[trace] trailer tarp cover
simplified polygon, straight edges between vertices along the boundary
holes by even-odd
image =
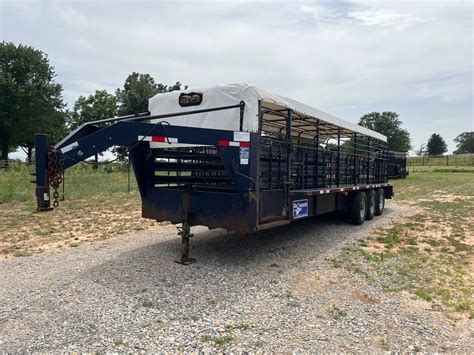
[[[149,101],[149,110],[152,115],[158,115],[236,105],[243,101],[245,102],[243,126],[243,131],[258,132],[258,102],[261,101],[263,106],[268,105],[273,109],[278,108],[290,109],[300,115],[310,117],[355,133],[375,138],[386,142],[387,140],[385,136],[376,132],[333,116],[310,106],[283,96],[277,95],[248,84],[227,84],[204,88],[189,89],[154,95]],[[172,125],[181,126],[240,131],[240,112],[238,107],[234,109],[208,112],[192,115],[186,115],[163,119]],[[194,93],[198,101],[188,105],[183,103],[179,98]],[[151,120],[152,124],[161,120]]]

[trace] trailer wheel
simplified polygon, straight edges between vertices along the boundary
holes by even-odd
[[[374,218],[376,210],[376,192],[372,189],[367,192],[367,207],[366,220],[371,220]]]
[[[385,204],[384,190],[381,188],[377,190],[376,194],[376,198],[375,215],[380,216],[378,215],[382,215],[384,210]]]
[[[350,207],[350,214],[352,222],[357,225],[361,225],[365,221],[367,213],[367,197],[366,193],[362,191],[357,191],[353,196],[351,200]]]

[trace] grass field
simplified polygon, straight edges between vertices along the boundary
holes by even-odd
[[[100,166],[98,170],[93,170],[90,165],[79,165],[67,171],[65,175],[65,200],[60,202],[59,208],[47,213],[36,213],[36,203],[34,195],[34,184],[29,182],[35,178],[29,175],[30,169],[24,164],[16,164],[7,171],[0,171],[0,254],[5,257],[16,256],[26,256],[53,248],[74,247],[82,243],[108,238],[115,235],[153,227],[157,222],[141,218],[140,198],[134,176],[131,172],[131,190],[128,194],[128,178],[126,169],[117,165]],[[62,197],[62,188],[59,195]]]
[[[410,206],[410,213],[395,222],[390,228],[378,231],[366,240],[360,240],[359,245],[345,248],[339,257],[333,260],[334,265],[365,276],[368,281],[380,285],[388,292],[406,291],[431,303],[434,309],[456,311],[474,318],[473,282],[474,268],[474,170],[466,170],[435,169],[431,171],[411,173],[407,179],[393,181],[396,193],[395,199],[398,203]]]

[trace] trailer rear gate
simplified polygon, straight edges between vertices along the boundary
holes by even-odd
[[[355,224],[383,212],[384,197],[391,198],[393,194],[392,185],[387,183],[387,144],[384,136],[284,97],[277,96],[251,86],[238,84],[197,90],[160,94],[149,100],[151,114],[107,120],[108,126],[101,127],[102,121],[85,125],[61,141],[53,150],[60,166],[67,168],[113,145],[124,145],[129,147],[131,159],[142,199],[142,217],[182,224],[181,231],[183,250],[181,262],[188,263],[194,261],[188,257],[190,226],[198,224],[243,232],[250,232],[289,223],[294,220],[339,210],[349,210]],[[43,136],[37,136],[37,181],[45,173],[44,155],[46,150]],[[45,209],[44,182],[37,187],[38,209]],[[50,173],[45,172],[49,180],[54,180]]]

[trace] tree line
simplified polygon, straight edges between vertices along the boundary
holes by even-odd
[[[386,111],[381,113],[377,112],[373,112],[365,115],[360,119],[359,124],[360,125],[383,134],[388,137],[387,138],[390,151],[407,152],[412,149],[410,135],[407,130],[402,128],[402,121],[398,119],[399,115],[395,112]],[[419,156],[437,156],[442,155],[448,151],[448,147],[441,135],[437,133],[433,133],[426,144],[422,144],[420,148],[415,150],[415,154]],[[457,136],[454,140],[456,144],[456,150],[452,153],[459,154],[474,153],[474,132],[463,132]]]
[[[9,153],[20,148],[26,152],[28,162],[31,162],[34,134],[39,132],[48,134],[51,143],[55,144],[70,131],[87,122],[118,116],[140,113],[148,111],[148,99],[156,94],[186,89],[179,81],[172,85],[158,84],[151,75],[134,72],[127,77],[122,88],[117,88],[113,94],[103,90],[98,90],[88,96],[80,96],[74,104],[72,110],[68,109],[62,97],[63,86],[55,81],[56,75],[53,67],[50,63],[47,54],[30,46],[1,42],[0,47],[0,159],[7,160]],[[407,152],[412,148],[409,132],[402,127],[402,122],[396,112],[385,111],[368,113],[361,117],[358,124],[387,136],[389,150]],[[438,134],[433,134],[427,143],[418,149],[416,154],[441,155],[447,151],[446,141]],[[463,132],[455,140],[457,147],[455,154],[474,153],[474,132]],[[112,152],[120,159],[125,159],[127,151],[124,147],[115,147]],[[98,160],[97,154],[95,158],[96,164]]]

